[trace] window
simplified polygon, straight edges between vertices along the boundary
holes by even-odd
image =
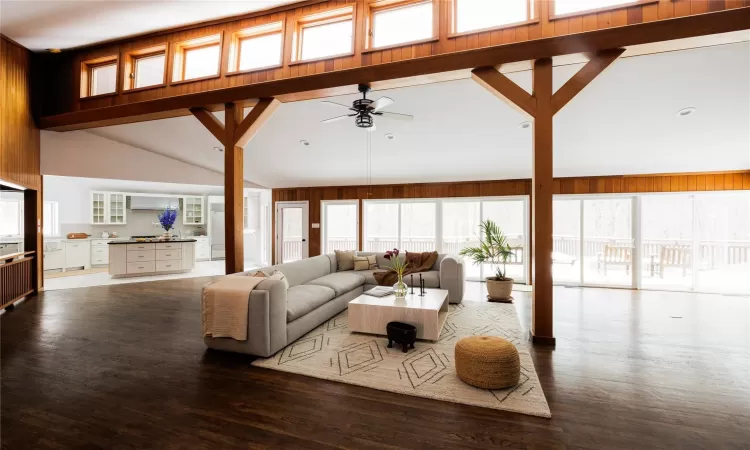
[[[364,201],[364,250],[378,252],[398,248],[403,251],[415,252],[434,251],[456,255],[465,247],[478,245],[482,238],[479,225],[481,220],[491,219],[497,223],[506,235],[514,253],[506,265],[507,274],[519,282],[525,281],[529,266],[528,249],[529,212],[527,196],[510,197],[415,200]],[[469,261],[464,261],[467,279],[482,280],[494,273],[495,268],[489,265],[475,266]]]
[[[209,36],[179,43],[174,46],[174,67],[172,81],[175,82],[186,81],[211,77],[219,76],[220,71],[221,49],[221,34]]]
[[[550,3],[552,9],[550,14],[553,18],[561,16],[571,15],[604,9],[613,9],[622,7],[631,6],[635,4],[656,2],[659,0],[555,0]]]
[[[81,66],[81,87],[80,94],[81,98],[116,93],[117,85],[118,57],[115,55],[82,62]]]
[[[369,48],[375,48],[384,47],[433,38],[437,33],[433,19],[438,2],[405,0],[393,2],[379,2],[370,6],[369,28],[370,43]]]
[[[304,61],[349,54],[353,52],[353,34],[354,30],[353,7],[348,7],[305,17],[297,21],[295,36],[295,47],[294,61]]]
[[[52,201],[43,201],[43,235],[46,237],[50,237],[59,236],[60,231],[59,229],[58,202]]]
[[[271,24],[250,28],[233,33],[230,49],[230,59],[229,72],[247,71],[280,66],[282,62],[283,38],[283,22],[276,22]]]
[[[535,8],[535,0],[454,0],[454,33],[464,33],[478,30],[494,28],[531,21],[536,17]]]
[[[23,204],[21,200],[10,199],[12,200],[0,200],[0,236],[18,236],[22,234],[23,230]]]
[[[125,75],[124,86],[125,90],[146,88],[147,87],[163,86],[165,83],[166,43],[162,45],[155,46],[128,53],[124,57]]]
[[[358,250],[358,200],[354,201],[326,201],[322,202],[322,231],[321,235],[323,254],[333,253],[336,250]]]

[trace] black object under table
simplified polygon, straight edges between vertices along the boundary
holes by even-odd
[[[414,344],[416,340],[416,328],[415,326],[399,322],[391,322],[387,324],[388,348],[392,348],[392,343],[395,342],[402,345],[403,352],[406,353],[408,348],[415,348]]]

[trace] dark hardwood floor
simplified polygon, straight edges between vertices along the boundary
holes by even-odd
[[[23,303],[0,319],[1,332],[2,418],[0,431],[3,449],[90,448],[173,448],[196,449],[245,448],[466,448],[707,449],[750,448],[750,298],[619,290],[555,288],[555,303],[557,348],[532,348],[532,355],[552,413],[552,420],[401,395],[253,367],[248,356],[206,351],[200,336],[200,288],[210,277],[52,291]],[[516,293],[516,304],[523,326],[529,325],[530,294]],[[467,285],[467,299],[482,299],[482,284]]]

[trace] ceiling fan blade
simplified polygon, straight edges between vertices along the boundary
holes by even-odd
[[[348,109],[353,109],[351,106],[345,105],[338,103],[324,100],[321,103],[334,106],[342,107]]]
[[[385,117],[398,120],[405,121],[412,121],[415,117],[411,115],[397,113],[389,112],[381,112],[382,117]]]
[[[376,112],[389,106],[395,102],[394,100],[388,97],[381,97],[381,98],[377,100],[370,105],[373,111]]]
[[[341,115],[343,116],[339,116],[332,118],[326,119],[321,121],[321,123],[329,123],[337,121],[348,118],[354,116],[352,115]]]

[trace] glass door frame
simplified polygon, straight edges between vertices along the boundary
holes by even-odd
[[[327,236],[327,231],[326,224],[328,220],[328,212],[326,206],[329,205],[354,205],[356,208],[355,248],[360,249],[360,236],[361,230],[360,221],[362,216],[360,208],[360,200],[356,199],[352,200],[321,200],[320,244],[321,254],[326,254],[334,251],[326,248]],[[314,223],[312,227],[316,227]]]
[[[443,202],[479,202],[479,219],[483,221],[484,211],[484,202],[510,201],[522,201],[524,214],[523,221],[524,236],[523,243],[524,250],[523,269],[524,278],[514,280],[519,284],[527,284],[530,279],[530,241],[531,237],[530,208],[531,200],[529,195],[510,195],[506,196],[451,197],[437,198],[380,199],[362,200],[361,227],[363,247],[365,247],[365,240],[368,236],[366,227],[367,223],[367,204],[381,203],[398,205],[398,215],[397,220],[399,249],[402,245],[401,218],[401,205],[407,203],[435,203],[435,231],[436,251],[443,254]],[[484,266],[480,266],[480,278],[472,277],[466,279],[470,281],[484,281],[486,277]],[[480,240],[482,235],[478,229]]]
[[[302,208],[302,238],[301,259],[309,258],[309,201],[277,201],[275,205],[275,228],[274,232],[276,237],[275,242],[275,259],[274,264],[282,264],[283,241],[283,217],[282,210],[286,208]]]
[[[562,281],[558,282],[553,281],[553,285],[573,287],[594,287],[620,289],[638,289],[641,281],[640,240],[641,223],[640,216],[640,202],[639,195],[618,193],[616,194],[557,194],[553,195],[553,202],[556,200],[579,201],[579,251],[580,265],[579,282]],[[600,200],[602,199],[621,200],[631,200],[631,233],[633,242],[631,274],[631,283],[629,286],[625,285],[612,285],[593,283],[586,283],[584,277],[585,265],[584,261],[585,255],[585,223],[584,219],[585,213],[584,200]]]

